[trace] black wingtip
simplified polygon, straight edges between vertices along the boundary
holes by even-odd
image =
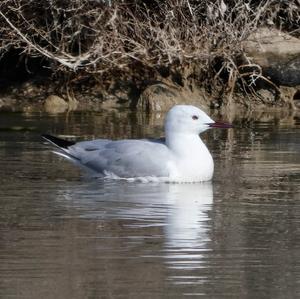
[[[67,149],[69,147],[75,144],[75,142],[70,141],[59,138],[48,134],[42,134],[41,136],[48,141],[61,148]]]

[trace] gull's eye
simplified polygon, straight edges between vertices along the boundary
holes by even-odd
[[[198,120],[199,117],[197,115],[193,115],[192,118],[194,120]]]

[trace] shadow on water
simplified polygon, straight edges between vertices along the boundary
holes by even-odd
[[[6,298],[176,298],[191,295],[206,298],[297,298],[300,293],[300,271],[298,255],[300,248],[300,208],[299,201],[300,185],[299,150],[300,122],[296,117],[283,119],[276,117],[261,121],[236,120],[236,129],[228,131],[211,131],[203,136],[214,157],[215,163],[215,176],[212,183],[198,184],[150,184],[95,180],[85,176],[70,163],[52,154],[50,146],[42,144],[38,131],[89,138],[98,136],[119,138],[163,135],[160,116],[151,120],[145,116],[124,117],[113,111],[113,114],[89,113],[54,116],[39,114],[24,115],[20,114],[1,115],[0,128],[14,128],[1,130],[0,171],[0,296]],[[19,128],[38,128],[28,130]]]

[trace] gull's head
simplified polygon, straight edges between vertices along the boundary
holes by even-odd
[[[176,105],[171,108],[167,114],[165,121],[165,127],[166,133],[174,133],[195,134],[199,134],[205,131],[210,128],[216,127],[217,128],[228,128],[233,127],[229,124],[216,122],[209,117],[205,112],[198,108],[194,106],[190,105]]]

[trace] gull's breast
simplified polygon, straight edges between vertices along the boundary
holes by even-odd
[[[189,159],[191,158],[185,159],[181,159],[169,166],[170,172],[170,181],[179,182],[195,182],[208,181],[212,179],[214,168],[214,164],[211,154],[204,159],[199,158]]]

